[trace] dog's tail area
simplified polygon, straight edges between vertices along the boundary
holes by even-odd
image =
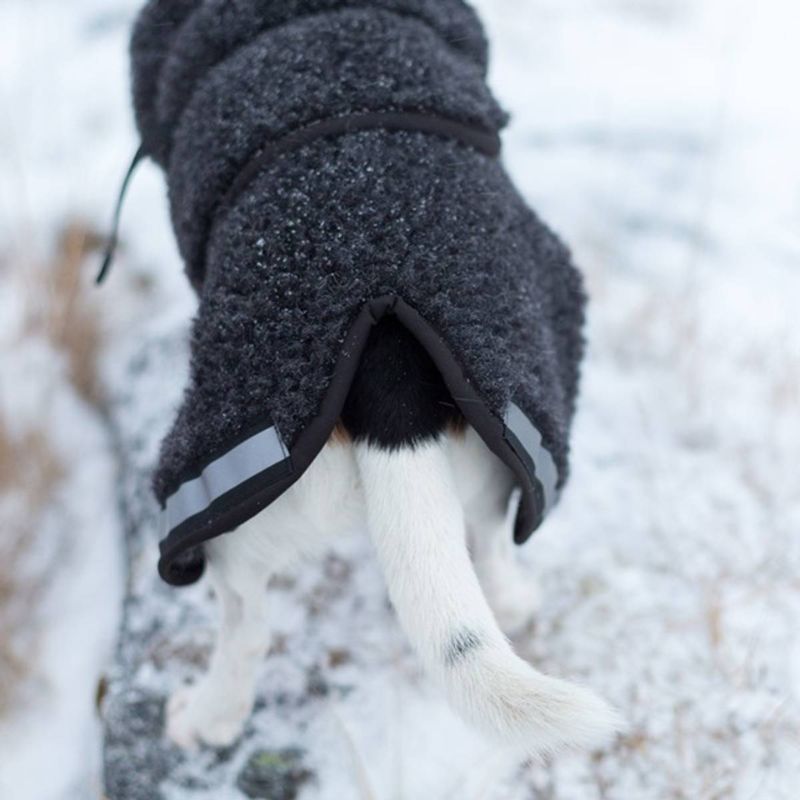
[[[406,333],[384,328],[380,324],[368,347],[364,367],[375,369],[371,377],[364,373],[356,382],[342,421],[355,440],[356,456],[365,492],[369,527],[394,606],[404,630],[427,669],[442,681],[452,705],[461,715],[494,737],[522,748],[530,755],[544,754],[566,746],[588,747],[602,743],[618,726],[618,717],[604,701],[585,688],[546,676],[517,656],[500,630],[481,589],[467,550],[464,518],[446,450],[446,429],[453,421],[442,417],[443,389],[425,363],[426,355],[415,341],[399,341]],[[390,422],[384,408],[389,404],[396,412]],[[403,418],[414,421],[403,433]],[[427,379],[418,381],[422,369]]]

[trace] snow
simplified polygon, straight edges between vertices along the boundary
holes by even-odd
[[[280,646],[265,667],[260,708],[235,752],[186,759],[156,741],[169,767],[145,797],[242,798],[232,781],[254,749],[299,745],[314,776],[300,791],[301,800],[349,797],[658,800],[665,798],[794,799],[800,773],[800,486],[800,329],[795,322],[800,293],[800,106],[795,102],[800,8],[790,0],[479,0],[493,43],[492,84],[513,115],[504,156],[524,194],[572,245],[590,287],[589,351],[573,445],[573,476],[553,519],[521,555],[543,586],[543,606],[535,628],[514,643],[543,669],[588,683],[615,703],[631,723],[628,733],[602,754],[565,756],[547,764],[521,764],[469,730],[448,711],[436,689],[421,675],[385,602],[383,584],[362,536],[269,590]],[[148,164],[136,178],[123,219],[124,250],[101,297],[106,340],[101,369],[111,401],[108,422],[81,403],[68,386],[57,357],[43,342],[19,343],[21,278],[0,270],[0,414],[24,426],[42,423],[71,468],[50,523],[54,537],[70,542],[69,561],[50,590],[42,663],[49,685],[23,716],[0,725],[0,797],[60,800],[96,795],[98,736],[90,695],[106,660],[121,586],[114,464],[121,463],[127,527],[142,529],[131,541],[133,605],[126,623],[131,640],[119,663],[136,665],[117,685],[156,701],[197,669],[210,640],[213,608],[203,587],[179,592],[157,586],[154,573],[157,524],[146,492],[147,470],[185,381],[185,334],[193,306],[170,234],[162,181]],[[122,173],[136,145],[127,95],[126,35],[137,0],[6,0],[0,7],[0,242],[46,254],[64,218],[79,216],[104,229]],[[346,652],[344,663],[331,664],[331,652]]]
[[[0,723],[0,796],[40,800],[87,797],[97,793],[99,723],[93,710],[100,670],[109,657],[118,619],[123,571],[119,551],[120,528],[116,503],[116,467],[106,429],[69,386],[59,354],[40,340],[13,342],[1,337],[3,359],[0,368],[0,413],[4,421],[13,421],[18,431],[42,430],[60,463],[67,466],[64,478],[50,504],[35,521],[36,553],[43,561],[57,560],[58,565],[38,612],[46,627],[32,669],[35,679],[25,710]]]

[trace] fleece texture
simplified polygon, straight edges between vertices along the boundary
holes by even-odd
[[[191,381],[173,427],[164,442],[153,486],[162,505],[186,479],[269,419],[290,450],[320,410],[354,321],[372,299],[399,297],[435,330],[488,410],[499,419],[513,401],[537,428],[558,469],[558,486],[566,480],[569,430],[574,408],[582,350],[583,290],[567,249],[524,203],[499,161],[453,138],[415,131],[359,130],[309,142],[265,165],[229,205],[221,200],[261,147],[314,122],[360,112],[410,111],[428,113],[496,133],[507,120],[486,85],[487,48],[483,30],[473,11],[461,0],[151,0],[141,13],[132,40],[134,103],[144,148],[166,171],[174,230],[200,305],[192,333]],[[194,548],[187,557],[196,567],[202,557]]]

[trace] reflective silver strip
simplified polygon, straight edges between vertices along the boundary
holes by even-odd
[[[506,410],[504,420],[507,428],[511,431],[528,454],[534,465],[537,478],[542,485],[545,501],[544,513],[548,513],[558,499],[557,485],[558,479],[558,471],[550,452],[543,446],[541,434],[517,405],[511,402]]]
[[[200,476],[181,485],[176,492],[167,499],[165,513],[167,531],[171,531],[186,520],[208,508],[218,498],[265,470],[287,459],[289,455],[278,430],[273,426],[254,435],[232,449],[205,467]]]

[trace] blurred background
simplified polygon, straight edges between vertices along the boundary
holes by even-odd
[[[416,669],[392,618],[367,549],[344,550],[307,576],[272,588],[284,627],[257,718],[237,751],[190,762],[159,739],[162,699],[206,657],[214,611],[203,588],[180,594],[156,585],[156,525],[146,475],[186,380],[186,334],[194,306],[171,235],[162,179],[151,164],[142,165],[128,196],[117,265],[102,291],[91,286],[122,175],[137,145],[129,100],[127,40],[139,0],[0,0],[0,798],[74,800],[101,796],[104,759],[110,800],[195,797],[414,798],[783,800],[796,797],[800,774],[800,108],[798,100],[800,5],[789,0],[476,0],[493,45],[492,85],[512,116],[504,157],[525,196],[572,245],[590,289],[589,351],[575,430],[572,483],[552,520],[521,556],[543,588],[541,617],[514,644],[546,670],[585,681],[621,708],[631,727],[608,751],[537,764],[520,764],[454,720]],[[254,765],[272,769],[280,761],[286,781],[271,795],[242,779]],[[123,613],[127,646],[115,648]],[[297,701],[280,706],[277,689]]]

